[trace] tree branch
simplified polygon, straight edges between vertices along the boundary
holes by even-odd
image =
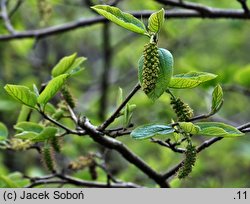
[[[197,153],[199,153],[207,148],[213,144],[223,139],[223,137],[215,137],[213,138],[212,138],[208,140],[207,140],[201,144],[201,145],[196,148]],[[166,179],[167,179],[172,176],[180,169],[184,162],[184,160],[182,161],[174,167],[168,171],[164,174],[163,173],[163,178]],[[239,130],[240,130],[240,131],[245,129],[246,128],[250,127],[250,123],[249,123],[242,125],[236,128]]]
[[[205,6],[201,4],[194,3],[182,1],[176,0],[155,0],[156,2],[161,3],[165,5],[175,6],[177,7],[193,10],[197,11],[201,14],[209,14],[212,10],[212,8],[207,6]]]
[[[16,32],[15,34],[7,35],[0,35],[0,41],[12,40],[14,39],[37,38],[42,38],[63,33],[63,32],[67,32],[79,28],[94,25],[94,24],[107,22],[107,19],[100,16],[89,18],[81,19],[68,23],[61,25],[54,26],[42,29],[23,31],[25,32]],[[242,9],[226,9],[210,8],[210,12],[206,13],[201,13],[195,10],[182,10],[166,11],[165,16],[168,18],[206,18],[219,19],[223,18],[240,19],[250,19],[250,13],[246,14]],[[151,15],[153,11],[140,11],[138,12],[129,12],[133,15],[138,18],[147,18]]]
[[[247,0],[236,0],[241,4],[242,8],[247,15],[249,13],[249,9],[247,5]]]
[[[163,179],[161,174],[159,174],[155,171],[146,163],[140,158],[128,149],[124,144],[119,141],[109,137],[105,136],[104,135],[103,133],[98,130],[90,123],[88,119],[84,118],[84,120],[80,121],[79,122],[79,126],[88,133],[91,138],[96,142],[110,149],[113,149],[120,153],[127,161],[134,165],[143,172],[150,178],[154,180],[159,186],[168,188],[169,184]],[[140,88],[139,87],[138,84],[136,87]]]
[[[128,102],[140,88],[141,87],[140,84],[136,84],[136,85],[126,98],[122,103],[109,118],[105,121],[104,122],[99,128],[98,126],[98,130],[101,131],[105,130],[105,128],[106,128],[116,119],[120,112],[125,106]]]
[[[6,9],[7,0],[1,0],[0,4],[1,8],[1,16],[4,21],[6,29],[12,34],[15,34],[16,32],[13,27],[10,21],[8,14],[7,7]]]

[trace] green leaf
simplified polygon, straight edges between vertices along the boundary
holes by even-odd
[[[35,93],[32,92],[28,87],[19,85],[14,85],[8,84],[4,87],[8,94],[18,101],[25,105],[32,107],[36,107],[35,106],[37,103],[37,98],[35,94]]]
[[[4,175],[0,175],[0,185],[1,183],[0,187],[3,188],[16,188],[19,186],[14,182],[16,181],[14,181],[10,178],[9,177]]]
[[[200,127],[190,122],[180,122],[178,123],[182,130],[187,133],[194,134],[198,134],[200,130]]]
[[[53,137],[55,137],[55,136],[57,132],[57,128],[53,127],[46,127],[40,134],[32,138],[31,140],[35,142],[42,142],[49,139]]]
[[[223,123],[217,122],[199,122],[194,124],[200,127],[200,132],[198,133],[199,135],[210,136],[228,137],[232,137],[243,136],[244,134],[236,128],[232,126]]]
[[[43,91],[38,98],[38,103],[41,104],[45,105],[48,101],[56,95],[56,94],[62,87],[64,85],[66,80],[69,76],[69,74],[63,74],[61,75],[56,77],[51,80]]]
[[[43,126],[40,125],[36,123],[32,122],[22,121],[24,122],[20,122],[14,126],[15,129],[21,132],[27,131],[30,132],[39,133],[43,131]]]
[[[169,86],[171,88],[179,89],[192,88],[196,87],[205,82],[213,79],[217,77],[218,76],[210,73],[202,72],[189,72],[189,73],[174,75],[171,80]]]
[[[132,138],[137,139],[145,139],[158,135],[166,135],[174,132],[176,130],[173,127],[165,125],[155,124],[149,124],[141,126],[140,126],[133,130],[131,133]]]
[[[0,141],[5,140],[8,136],[8,130],[6,126],[2,123],[0,121]]]
[[[38,135],[38,133],[34,132],[27,131],[23,131],[23,132],[16,134],[15,137],[19,139],[26,140],[30,140]]]
[[[20,188],[25,186],[29,184],[29,180],[23,177],[23,176],[24,175],[19,172],[14,172],[8,175],[0,175],[0,188]]]
[[[173,63],[174,63],[172,54],[167,50],[162,48],[159,48],[158,50],[160,65],[159,67],[160,71],[159,69],[158,79],[157,77],[155,88],[150,92],[146,95],[153,101],[157,99],[165,92],[169,85],[169,83],[173,73]],[[138,66],[138,77],[140,84],[143,84],[143,76],[142,71],[143,73],[144,56],[143,56],[139,59]]]
[[[98,5],[91,7],[91,8],[101,15],[105,17],[109,20],[116,24],[129,30],[138,33],[143,34],[147,33],[145,26],[143,23],[132,15],[128,13],[123,12],[119,9],[115,7],[104,5]]]
[[[154,33],[158,33],[160,30],[164,22],[164,17],[165,13],[163,7],[162,9],[152,14],[151,15],[148,20],[148,27],[149,31],[153,32]]]
[[[71,55],[63,58],[60,60],[52,70],[52,76],[55,77],[56,77],[62,74],[65,74],[70,68],[74,63],[77,56],[77,53],[75,53]]]
[[[211,110],[213,113],[217,112],[220,108],[223,102],[223,91],[220,85],[217,85],[214,90],[212,94],[212,105]]]

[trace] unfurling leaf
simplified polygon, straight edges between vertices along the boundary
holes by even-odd
[[[223,102],[223,91],[220,85],[217,85],[214,90],[212,94],[212,101],[211,112],[213,113],[217,112],[220,108]]]
[[[55,66],[52,70],[52,76],[55,77],[56,77],[63,74],[70,74],[82,64],[86,59],[85,57],[78,57],[77,59],[77,53],[75,53],[73,54],[65,57],[60,60]]]
[[[35,93],[32,92],[28,87],[19,85],[14,85],[8,84],[4,87],[8,94],[18,101],[27,106],[34,108],[37,103],[37,98],[35,94]]]
[[[243,136],[244,134],[236,128],[232,126],[223,123],[217,122],[197,122],[199,123],[195,123],[195,125],[199,126],[200,130],[198,134],[201,135],[206,136],[210,136],[227,137],[234,137]]]
[[[185,133],[194,134],[198,134],[200,130],[200,127],[190,122],[180,122],[178,123],[180,127]]]
[[[150,31],[154,33],[158,33],[160,30],[164,22],[164,18],[165,12],[164,14],[164,10],[162,7],[162,9],[152,14],[151,15],[148,20],[148,27],[149,31]]]
[[[181,89],[190,88],[194,88],[207,81],[209,81],[217,77],[218,76],[210,73],[202,72],[189,72],[189,73],[174,75],[171,79],[169,86],[170,88]]]
[[[109,20],[116,24],[129,30],[138,33],[143,34],[147,33],[145,26],[143,23],[132,15],[128,13],[123,12],[119,9],[115,7],[106,5],[98,5],[91,7],[91,8],[101,15],[105,17]]]
[[[51,80],[43,91],[38,98],[38,103],[44,105],[52,98],[56,95],[56,94],[62,87],[65,83],[66,80],[69,76],[69,74],[63,74],[56,77]]]
[[[174,132],[176,130],[173,127],[165,125],[155,124],[149,124],[141,126],[140,126],[133,130],[131,133],[132,138],[137,139],[145,139],[158,135],[166,135]]]

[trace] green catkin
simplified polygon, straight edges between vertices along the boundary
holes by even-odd
[[[42,156],[44,163],[48,169],[49,171],[54,172],[55,170],[55,166],[53,157],[52,152],[52,148],[49,146],[51,145],[45,144],[42,150]]]
[[[193,111],[188,104],[185,103],[179,98],[176,99],[176,98],[171,97],[171,102],[169,103],[173,106],[172,107],[176,114],[178,119],[178,121],[188,121],[192,116],[193,118]]]
[[[38,8],[41,20],[40,23],[43,27],[45,25],[48,23],[52,13],[52,7],[51,3],[47,0],[39,0],[38,3]]]
[[[71,108],[75,108],[76,105],[75,100],[70,91],[67,85],[65,85],[61,90],[61,92],[63,96],[63,97],[67,103]]]
[[[181,179],[182,179],[186,177],[192,172],[192,168],[194,165],[196,160],[196,156],[197,154],[195,146],[194,146],[190,143],[188,143],[187,148],[185,154],[185,159],[183,164],[180,170],[179,169],[178,178]]]
[[[155,42],[150,42],[144,46],[143,57],[144,55],[144,61],[142,75],[142,87],[143,91],[147,94],[149,93],[155,88],[157,79],[159,74],[160,69],[159,68],[160,63],[159,61],[159,57],[157,45]]]
[[[50,143],[53,148],[56,152],[60,152],[61,148],[59,138],[55,136],[50,139]]]

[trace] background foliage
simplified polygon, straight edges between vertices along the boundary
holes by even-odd
[[[79,56],[84,56],[88,59],[85,63],[85,70],[69,81],[71,90],[78,102],[77,111],[87,116],[93,124],[101,124],[104,117],[110,115],[115,108],[119,86],[126,95],[137,82],[137,63],[147,39],[127,31],[113,24],[96,24],[40,39],[28,39],[5,41],[0,41],[0,120],[7,125],[14,135],[13,126],[16,122],[21,106],[13,101],[6,93],[3,88],[5,84],[10,83],[20,84],[32,87],[32,84],[40,84],[49,80],[49,74],[54,65],[64,56],[77,52]],[[192,71],[210,72],[219,75],[217,79],[206,83],[199,88],[188,90],[178,90],[174,92],[193,108],[195,115],[209,111],[212,88],[215,84],[220,83],[224,90],[224,106],[213,119],[238,126],[250,120],[249,112],[250,64],[249,52],[250,48],[250,28],[248,20],[212,19],[182,19],[167,19],[159,36],[159,47],[164,47],[171,51],[175,59],[174,74]],[[197,162],[190,176],[182,181],[173,176],[170,183],[174,187],[250,187],[250,141],[248,135],[235,139],[225,139],[198,155]],[[14,28],[18,30],[29,30],[62,24],[81,18],[96,16],[90,9],[87,1],[77,0],[73,1],[63,0],[55,0],[47,1],[48,10],[39,12],[39,0],[24,1],[20,7],[10,18]],[[0,151],[0,175],[8,175],[11,179],[19,176],[17,172],[22,172],[30,176],[40,176],[47,173],[35,151],[31,150],[18,154],[12,151]],[[163,171],[175,165],[183,157],[168,149],[152,144],[149,140],[143,141],[137,141],[128,136],[118,138],[156,170]],[[169,107],[169,98],[166,94],[153,104],[142,91],[133,97],[131,102],[137,106],[134,112],[132,121],[135,126],[155,122],[170,122],[174,115],[173,111]],[[123,180],[150,186],[156,185],[134,167],[123,160],[114,151],[107,151],[108,166],[113,174]],[[62,153],[65,157],[61,162],[66,164],[80,156],[85,155],[89,152],[104,152],[103,148],[95,144],[89,139],[72,136],[64,139]],[[118,7],[125,11],[156,10],[162,9],[162,5],[154,1],[133,1],[125,0],[119,2]],[[216,1],[192,1],[222,8],[241,8],[239,2],[226,0]],[[107,98],[107,103],[101,103],[103,87],[104,68],[108,74],[107,79],[109,83]],[[107,62],[107,46],[107,35],[105,28],[108,33],[112,55],[108,70],[104,67]],[[72,174],[79,178],[89,180],[90,176],[87,170],[82,170]],[[4,22],[0,20],[0,34],[9,34],[4,26]],[[101,170],[97,181],[106,181],[105,175]],[[8,7],[13,7],[16,1],[9,1]],[[39,115],[34,115],[32,121],[38,121]],[[121,120],[117,120],[114,125],[122,124]],[[198,137],[197,141],[205,139]],[[93,4],[101,3],[97,0]],[[55,102],[60,99],[55,98]]]

